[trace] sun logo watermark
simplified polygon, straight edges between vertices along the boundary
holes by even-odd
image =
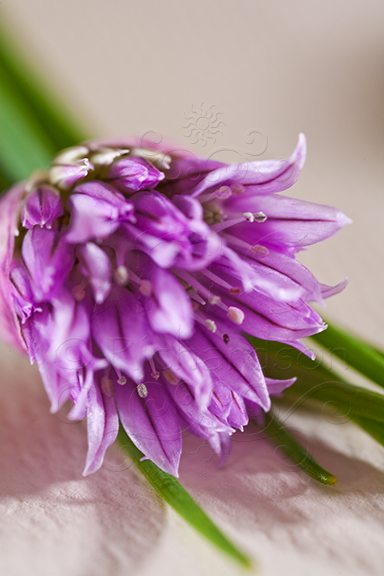
[[[188,123],[182,127],[185,129],[184,137],[192,139],[192,145],[201,142],[202,146],[206,146],[209,140],[213,140],[212,144],[214,145],[218,134],[223,135],[222,131],[218,127],[226,125],[220,118],[223,113],[214,111],[215,105],[212,105],[205,109],[203,101],[198,109],[194,109],[193,104],[191,107],[191,114],[183,114]]]

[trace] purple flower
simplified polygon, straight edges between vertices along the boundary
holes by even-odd
[[[196,158],[178,150],[134,141],[92,142],[60,153],[49,171],[11,189],[0,201],[0,330],[3,337],[37,362],[54,412],[69,398],[74,403],[69,416],[74,419],[87,417],[89,446],[84,475],[100,468],[106,450],[116,439],[119,419],[136,446],[162,469],[177,476],[183,435],[190,432],[209,442],[223,462],[234,429],[243,430],[250,414],[271,409],[270,394],[278,394],[295,380],[276,381],[265,378],[256,353],[241,332],[289,344],[312,357],[300,339],[320,332],[326,327],[309,302],[323,303],[323,299],[343,289],[345,281],[333,288],[321,284],[295,257],[297,251],[328,237],[351,221],[335,208],[300,201],[277,194],[295,184],[305,159],[305,139],[301,134],[296,150],[287,161],[264,161],[232,165]]]

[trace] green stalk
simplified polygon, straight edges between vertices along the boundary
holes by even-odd
[[[44,168],[48,167],[56,150],[46,135],[38,120],[30,111],[9,77],[4,72],[0,66],[0,123],[1,127],[0,138],[0,160],[5,179],[11,182],[24,179],[38,168]]]
[[[384,396],[382,395],[348,383],[323,365],[321,358],[313,361],[293,347],[276,342],[259,340],[253,337],[247,337],[255,348],[266,376],[273,378],[287,378],[296,377],[297,381],[283,392],[282,401],[288,401],[294,409],[310,400],[314,400],[318,403],[326,404],[331,403],[341,412],[349,415],[351,419],[368,433],[377,441],[384,446]]]
[[[319,482],[326,485],[334,485],[338,480],[331,474],[321,467],[309,454],[291,435],[271,411],[265,414],[265,427],[263,427],[263,431],[272,442],[293,462],[307,474]]]
[[[340,328],[328,323],[328,328],[324,331],[310,338],[325,348],[359,372],[380,386],[384,388],[384,358],[381,353],[364,341]]]
[[[0,29],[0,67],[10,80],[14,87],[14,91],[18,93],[29,113],[34,116],[55,151],[71,146],[85,139],[85,132],[78,125],[60,102],[57,96],[53,94],[37,72],[32,63],[27,61],[24,55],[20,54],[12,40],[4,29]]]
[[[141,460],[144,456],[133,443],[127,435],[120,425],[118,440],[121,445],[162,499],[166,501],[180,515],[199,532],[213,544],[244,566],[251,567],[251,560],[242,552],[222,533],[188,493],[173,476],[162,471],[150,460]]]

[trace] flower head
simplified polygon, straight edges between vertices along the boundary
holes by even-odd
[[[118,418],[137,447],[161,468],[177,476],[184,429],[204,439],[224,458],[231,434],[248,423],[248,414],[270,409],[270,397],[294,381],[273,381],[265,378],[254,349],[242,335],[242,331],[261,338],[288,343],[311,356],[300,340],[326,328],[319,315],[309,305],[343,289],[345,282],[333,288],[320,284],[294,256],[297,251],[330,236],[350,221],[335,208],[300,201],[277,194],[295,184],[305,159],[305,139],[301,134],[296,150],[287,161],[264,161],[232,165],[195,158],[183,152],[133,141],[88,143],[59,153],[48,173],[38,173],[28,181],[14,187],[0,200],[0,329],[3,337],[36,360],[54,412],[69,398],[74,402],[69,416],[75,420],[87,416],[89,447],[84,474],[100,468],[106,449],[117,438]]]

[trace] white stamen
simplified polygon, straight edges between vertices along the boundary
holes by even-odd
[[[232,322],[238,325],[242,324],[245,317],[245,315],[243,311],[236,307],[231,306],[228,311],[227,316]]]
[[[153,357],[152,357],[148,359],[148,361],[152,370],[151,376],[157,381],[160,375],[156,368],[155,363]]]
[[[248,221],[249,222],[254,222],[255,218],[253,214],[250,212],[244,212],[243,215],[244,219]]]
[[[81,285],[77,285],[72,288],[71,293],[75,300],[79,302],[83,300],[85,296],[85,292]]]
[[[239,183],[236,183],[231,185],[232,192],[237,195],[239,195],[243,193],[246,189],[245,186]]]
[[[166,379],[171,385],[176,386],[180,381],[180,379],[168,368],[167,368],[163,371],[163,375]]]
[[[123,265],[117,267],[114,273],[115,282],[121,286],[122,286],[126,285],[129,279],[129,274],[128,269],[124,266]]]
[[[138,395],[142,398],[146,398],[148,395],[148,391],[146,386],[144,383],[140,383],[137,387],[137,391]]]
[[[217,331],[217,327],[214,321],[209,319],[206,319],[205,321],[205,325],[207,329],[213,333],[214,333]]]
[[[114,392],[113,387],[113,383],[111,379],[106,376],[103,376],[101,380],[101,390],[104,395],[108,397],[112,397]]]
[[[19,236],[20,233],[18,228],[17,227],[14,231],[14,235],[15,237]]]
[[[213,296],[209,302],[212,305],[216,305],[220,303],[221,302],[221,298],[218,296]]]
[[[123,386],[124,385],[126,384],[127,380],[125,376],[123,375],[121,375],[117,381],[118,384]]]
[[[148,280],[142,280],[139,289],[142,294],[147,297],[150,297],[152,293],[153,289],[152,283]]]
[[[265,222],[267,220],[267,216],[261,211],[253,214],[254,220],[255,221],[259,223]]]

